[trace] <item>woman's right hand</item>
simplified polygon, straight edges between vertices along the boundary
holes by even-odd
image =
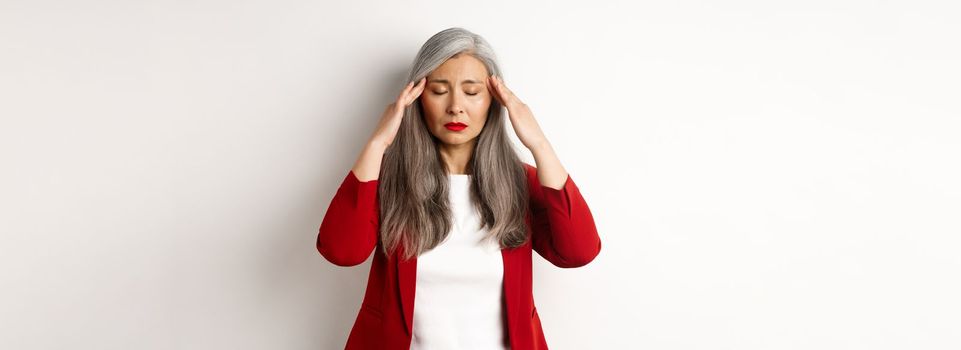
[[[398,96],[396,100],[387,106],[375,131],[372,137],[372,141],[381,143],[385,148],[391,144],[395,138],[400,126],[404,113],[405,108],[416,100],[422,93],[426,84],[426,77],[415,82],[409,82]]]

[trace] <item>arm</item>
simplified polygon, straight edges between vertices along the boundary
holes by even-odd
[[[339,266],[355,266],[367,260],[377,243],[379,222],[378,198],[377,194],[379,181],[377,178],[385,148],[381,143],[371,141],[364,149],[354,166],[344,179],[330,203],[319,229],[316,245],[319,252],[329,261]]]
[[[511,123],[521,142],[532,152],[537,168],[525,163],[527,169],[532,219],[532,248],[557,267],[568,268],[584,266],[595,258],[602,247],[590,210],[570,176],[564,169],[528,107],[507,87],[500,78],[493,75],[488,78],[488,87],[494,97],[507,108]]]
[[[376,246],[379,233],[378,180],[382,161],[385,151],[395,138],[403,117],[405,108],[413,103],[421,94],[425,86],[426,76],[415,81],[409,82],[394,102],[387,105],[378,125],[351,170],[344,179],[329,206],[319,229],[316,245],[319,252],[329,261],[340,266],[354,266],[366,261]]]
[[[581,267],[592,261],[601,251],[601,242],[590,209],[575,183],[568,173],[559,190],[540,184],[538,168],[525,164],[528,171],[530,202],[530,209],[532,213],[532,248],[540,255],[554,265],[563,268]]]

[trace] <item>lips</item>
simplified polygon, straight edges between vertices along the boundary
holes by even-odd
[[[445,127],[450,130],[455,131],[460,131],[468,127],[467,126],[467,125],[463,123],[455,122],[450,122],[452,123],[448,123],[444,124]]]

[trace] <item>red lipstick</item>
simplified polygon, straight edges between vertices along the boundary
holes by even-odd
[[[467,125],[463,123],[457,122],[450,122],[452,123],[448,123],[444,124],[445,127],[450,130],[455,131],[460,131],[468,127],[467,126]]]

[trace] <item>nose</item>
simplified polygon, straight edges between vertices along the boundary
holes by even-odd
[[[460,103],[459,99],[457,96],[453,96],[450,101],[447,111],[448,114],[455,116],[465,112],[464,111],[464,110]]]
[[[452,104],[448,109],[447,113],[448,112],[451,115],[458,115],[464,112],[463,108],[462,108],[458,105],[456,105]]]

